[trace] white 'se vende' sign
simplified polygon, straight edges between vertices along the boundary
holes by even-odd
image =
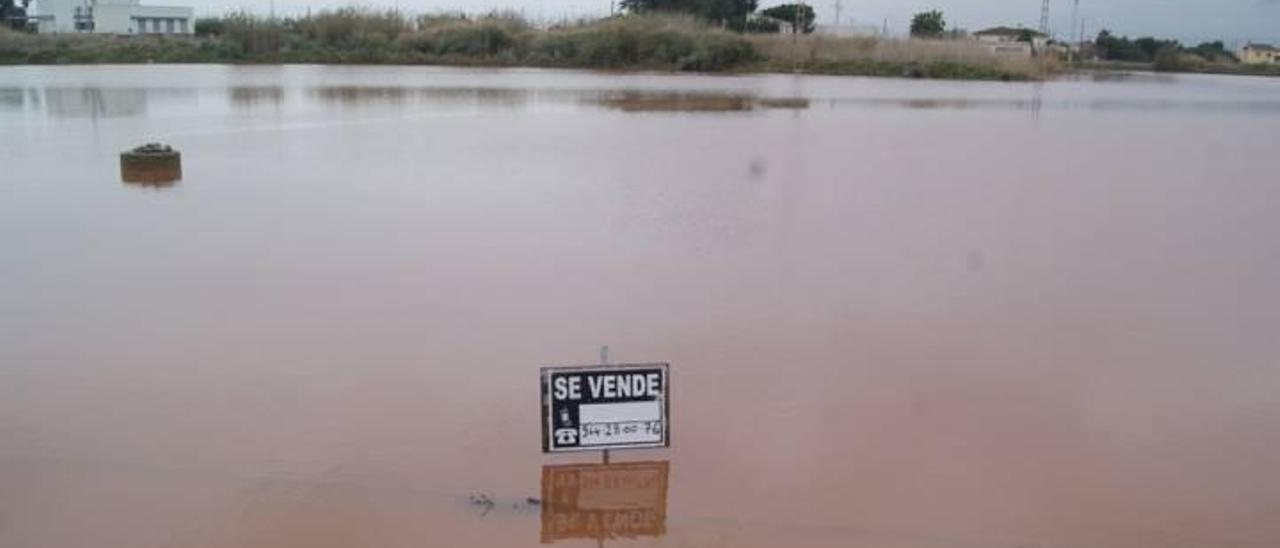
[[[543,451],[548,453],[569,451],[665,447],[669,446],[669,364],[640,364],[578,367],[551,367],[541,369],[542,391]]]

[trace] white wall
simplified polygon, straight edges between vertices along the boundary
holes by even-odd
[[[1027,42],[992,42],[983,44],[994,54],[1004,56],[1029,58],[1033,56],[1034,51],[1031,43]]]
[[[997,35],[985,34],[983,35],[975,35],[978,41],[986,43],[1008,43],[1018,41],[1014,37],[1002,35]]]
[[[149,34],[156,33],[191,34],[194,30],[194,8],[178,6],[157,6],[141,5],[139,0],[52,0],[38,0],[35,12],[39,17],[39,32],[78,32],[75,28],[75,8],[79,6],[86,10],[93,4],[94,32],[113,34]]]
[[[94,32],[99,33],[126,34],[131,33],[131,21],[130,12],[132,7],[128,5],[100,4],[94,9],[94,19],[95,27]]]
[[[157,33],[172,34],[191,34],[194,30],[194,8],[173,6],[156,6],[140,5],[131,7],[131,15],[133,19],[134,33],[151,34]]]
[[[87,7],[87,0],[37,0],[35,14],[41,17],[38,24],[40,32],[76,32],[74,15],[76,6]]]

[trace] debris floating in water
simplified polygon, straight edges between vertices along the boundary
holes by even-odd
[[[801,97],[760,98],[750,95],[708,92],[644,92],[628,91],[619,93],[605,93],[595,98],[595,102],[608,108],[629,112],[735,112],[765,109],[784,109],[802,110],[810,108],[810,100]]]
[[[121,175],[123,182],[128,183],[160,187],[171,186],[182,179],[181,154],[168,145],[159,143],[149,143],[125,152],[121,153]]]

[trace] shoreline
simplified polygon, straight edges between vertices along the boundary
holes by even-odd
[[[708,27],[690,19],[653,16],[630,16],[547,29],[534,29],[522,20],[498,18],[452,19],[416,30],[395,26],[383,33],[372,31],[382,22],[367,15],[354,15],[348,24],[371,28],[335,38],[263,20],[243,20],[211,36],[31,34],[0,29],[0,66],[121,65],[169,64],[434,66],[468,68],[526,68],[709,74],[795,74],[936,80],[1025,82],[1046,81],[1073,74],[1135,72],[1280,77],[1280,66],[1185,62],[1171,67],[1148,63],[1095,61],[1067,64],[1056,58],[1016,58],[993,55],[977,44],[955,41],[901,40],[872,37],[744,35]]]
[[[419,67],[494,69],[527,69],[583,71],[611,74],[641,74],[727,76],[782,75],[833,76],[886,79],[1021,83],[1048,82],[1083,75],[1098,75],[1135,73],[1157,75],[1192,75],[1279,78],[1280,70],[1260,71],[1220,69],[1198,70],[1159,70],[1148,64],[1134,63],[1086,63],[1057,70],[1051,74],[1032,76],[1005,73],[988,67],[955,63],[917,63],[833,62],[795,68],[768,61],[753,65],[724,70],[696,71],[644,66],[622,67],[598,67],[569,65],[514,63],[491,60],[468,59],[431,62],[338,62],[300,59],[282,60],[113,60],[109,61],[65,59],[48,62],[11,62],[0,57],[0,69],[11,67],[71,67],[163,65],[176,66],[278,66]]]
[[[1039,60],[996,56],[975,43],[871,37],[834,37],[818,35],[741,34],[714,27],[690,17],[667,15],[629,15],[542,28],[511,15],[431,17],[410,22],[395,14],[352,11],[326,12],[296,20],[271,20],[238,13],[216,20],[216,30],[193,36],[152,35],[34,34],[0,30],[0,65],[141,64],[300,64],[494,67],[683,72],[712,74],[793,73],[924,79],[1018,81],[1040,80],[1051,74]]]
[[[891,79],[991,82],[1023,82],[1050,81],[1071,72],[1060,73],[1046,78],[1035,78],[989,70],[983,67],[951,63],[836,63],[795,69],[767,64],[724,70],[702,71],[681,70],[658,67],[595,67],[587,66],[482,62],[333,62],[298,60],[280,61],[234,61],[212,60],[207,61],[153,60],[127,61],[85,61],[68,60],[53,62],[21,63],[0,62],[0,69],[11,67],[71,67],[164,65],[171,66],[254,66],[417,67],[496,69],[527,69],[584,71],[612,74],[645,74],[717,76],[786,75],[832,76]]]
[[[1196,66],[1187,66],[1170,69],[1158,67],[1155,63],[1146,63],[1107,61],[1093,61],[1076,64],[1070,71],[1101,72],[1139,72],[1159,74],[1196,74],[1270,78],[1280,77],[1280,66],[1212,63]]]

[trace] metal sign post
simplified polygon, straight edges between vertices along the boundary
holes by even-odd
[[[600,347],[600,365],[603,367],[608,365],[608,352],[609,348],[606,344]],[[606,448],[602,450],[602,464],[609,464],[610,460],[610,450]]]

